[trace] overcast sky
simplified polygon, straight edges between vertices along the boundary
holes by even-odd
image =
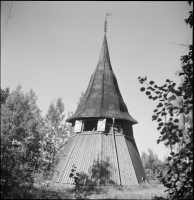
[[[180,59],[181,55],[185,54],[185,48],[172,43],[177,43],[181,44],[186,43],[191,39],[191,31],[184,21],[189,15],[188,12],[193,8],[184,1],[172,1],[126,2],[120,1],[114,2],[108,1],[90,2],[46,1],[1,1],[1,88],[10,87],[11,91],[21,84],[23,92],[28,92],[32,88],[38,97],[38,105],[41,110],[43,115],[45,115],[52,100],[62,96],[65,107],[66,118],[69,110],[75,112],[77,107],[77,103],[82,91],[86,91],[90,78],[96,67],[99,57],[104,35],[104,28],[105,12],[112,13],[108,20],[108,25],[107,38],[109,49],[110,58],[113,70],[116,76],[121,93],[131,116],[136,119],[139,123],[133,126],[135,139],[140,152],[145,151],[149,148],[153,149],[160,159],[163,159],[167,152],[163,144],[157,145],[156,141],[160,135],[157,129],[157,123],[152,121],[153,110],[155,109],[156,102],[148,99],[146,95],[140,91],[141,85],[138,81],[138,76],[147,76],[149,80],[153,80],[157,85],[164,84],[167,78],[179,83],[179,78],[174,74],[181,66]]]

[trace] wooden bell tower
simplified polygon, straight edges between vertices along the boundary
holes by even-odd
[[[53,181],[57,183],[68,184],[73,184],[73,179],[69,177],[73,165],[76,166],[81,178],[81,184],[86,185],[137,185],[143,181],[146,177],[145,173],[136,144],[133,133],[132,125],[139,123],[130,115],[120,92],[116,77],[113,71],[110,60],[106,34],[107,28],[107,21],[105,21],[105,31],[104,38],[97,67],[92,75],[87,89],[74,115],[67,119],[66,121],[72,124],[70,136],[54,173],[53,177]]]

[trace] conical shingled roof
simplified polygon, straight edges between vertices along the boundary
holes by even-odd
[[[118,86],[117,80],[111,66],[108,47],[107,41],[106,34],[105,34],[103,43],[98,63],[96,69],[92,75],[87,89],[76,111],[73,116],[72,116],[65,121],[70,122],[76,119],[85,118],[95,117],[106,118],[113,118],[118,119],[127,120],[134,124],[138,123],[128,112],[127,106],[124,102]]]

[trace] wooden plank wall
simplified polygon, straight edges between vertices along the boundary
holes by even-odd
[[[118,154],[118,161],[120,172],[121,181],[121,185],[126,185],[130,186],[133,185],[138,185],[137,178],[134,169],[134,165],[133,167],[132,161],[130,157],[130,155],[128,151],[125,139],[126,138],[122,135],[118,135],[116,136],[115,136],[117,152]]]
[[[136,146],[135,141],[132,137],[126,137],[129,136],[133,136],[132,128],[126,123],[124,123],[124,129],[114,129],[114,134],[112,134],[112,128],[109,129],[110,133],[90,132],[84,132],[74,135],[72,130],[71,135],[63,152],[63,155],[58,164],[55,172],[53,177],[53,181],[60,183],[69,184],[73,184],[74,179],[69,177],[73,165],[77,166],[77,172],[80,173],[81,180],[80,184],[89,185],[137,185],[142,182],[142,177],[146,175]],[[118,126],[120,126],[120,123],[116,124]]]
[[[69,149],[63,154],[69,154],[65,158],[60,160],[58,165],[56,169],[59,173],[57,177],[56,175],[53,180],[58,183],[65,183],[72,184],[74,179],[68,177],[74,164],[77,168],[77,172],[79,172],[81,176],[81,184],[94,185],[120,185],[119,175],[118,168],[116,153],[114,141],[114,136],[109,134],[110,135],[100,134],[101,133],[90,134],[82,133],[77,136],[71,137],[66,149]]]
[[[126,137],[126,142],[128,149],[129,154],[131,158],[135,172],[137,177],[138,183],[142,183],[143,181],[142,182],[142,177],[145,177],[147,180],[146,176],[143,166],[141,159],[137,150],[136,147],[135,141],[133,139]]]
[[[63,174],[66,167],[66,163],[67,163],[72,153],[72,152],[77,140],[77,136],[73,137],[71,137],[69,138],[65,148],[63,152],[63,154],[57,166],[54,174],[53,179],[55,182],[59,182],[60,179]]]

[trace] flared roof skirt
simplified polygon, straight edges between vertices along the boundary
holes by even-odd
[[[110,61],[108,46],[107,41],[106,34],[105,34],[103,43],[98,63],[96,69],[92,75],[87,89],[80,103],[77,108],[76,112],[71,117],[66,120],[67,122],[71,122],[76,119],[85,118],[95,117],[104,118],[112,118],[125,120],[129,121],[133,124],[138,123],[129,113],[126,105],[123,100],[122,96],[120,92],[116,77],[112,69]]]

